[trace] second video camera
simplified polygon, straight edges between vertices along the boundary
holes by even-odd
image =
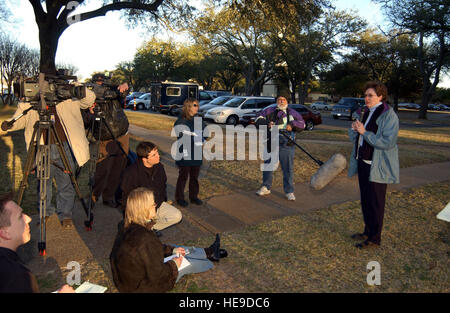
[[[73,83],[77,80],[76,76],[65,75],[63,71],[59,70],[57,75],[45,75],[45,81],[42,87],[45,100],[48,105],[56,105],[57,103],[67,99],[73,99],[71,98],[81,99],[86,97],[85,85],[76,85]],[[18,82],[14,83],[14,90],[15,96],[22,100],[22,101],[29,102],[33,105],[38,104],[40,100],[40,90],[39,81],[37,77],[22,79]]]

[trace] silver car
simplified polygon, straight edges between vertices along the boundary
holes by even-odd
[[[326,110],[324,111],[332,110],[332,105],[327,103],[323,101],[317,101],[313,103],[312,103],[310,107],[314,110]]]
[[[200,104],[199,110],[198,111],[198,115],[202,117],[204,117],[205,113],[209,110],[216,107],[221,106],[229,100],[235,96],[220,96],[216,98],[208,103],[204,104]]]
[[[225,124],[236,125],[239,121],[242,116],[247,113],[254,113],[258,112],[264,108],[276,102],[276,99],[273,97],[264,97],[246,96],[241,97],[234,97],[222,105],[212,109],[208,110],[204,116],[205,121],[211,121],[216,123]]]

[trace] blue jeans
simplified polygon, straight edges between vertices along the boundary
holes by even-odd
[[[294,168],[293,164],[295,152],[295,146],[280,145],[279,150],[279,161],[282,169],[283,175],[283,188],[285,193],[290,193],[294,192],[293,174]],[[270,190],[272,185],[273,173],[272,171],[263,171],[263,181],[262,185],[267,187],[266,188]],[[270,158],[264,162],[265,163],[270,163]]]
[[[46,216],[50,216],[55,213],[55,207],[51,204],[52,198],[52,187],[53,177],[55,180],[57,189],[56,200],[56,212],[60,220],[72,218],[72,210],[74,205],[75,193],[69,174],[63,172],[64,166],[56,144],[50,144],[50,156],[51,160],[50,171],[50,177],[46,183],[47,192],[46,195]],[[71,153],[68,142],[63,142],[63,149],[67,157],[72,172],[75,172],[75,162]],[[38,198],[40,189],[39,180],[37,186],[38,192]]]
[[[176,282],[178,282],[180,278],[184,276],[184,275],[203,272],[213,268],[213,264],[207,257],[204,249],[202,248],[182,246],[174,246],[177,247],[181,247],[185,249],[185,250],[189,250],[189,254],[186,254],[185,257],[190,263],[190,265],[183,269],[178,272],[178,276]]]

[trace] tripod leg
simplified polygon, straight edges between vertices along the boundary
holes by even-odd
[[[41,133],[40,128],[37,132],[39,140],[36,157],[37,165],[37,178],[39,181],[40,188],[39,199],[40,228],[40,239],[38,245],[39,252],[41,256],[46,256],[46,226],[45,219],[46,215],[47,199],[47,182],[50,178],[50,163],[51,155],[50,150],[49,139],[44,145],[40,144]]]
[[[37,122],[34,128],[34,129],[29,146],[29,147],[25,164],[22,180],[19,187],[18,196],[18,200],[17,202],[19,206],[21,205],[25,188],[28,186],[28,177],[30,173],[33,166],[33,161],[35,161],[36,146],[39,144],[36,140],[36,136],[38,127],[38,122]]]

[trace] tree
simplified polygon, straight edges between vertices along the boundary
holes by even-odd
[[[403,32],[417,35],[417,58],[422,80],[422,88],[421,107],[419,113],[419,118],[426,119],[428,104],[435,90],[440,78],[441,72],[447,71],[450,65],[450,50],[449,46],[450,32],[450,6],[447,0],[375,0],[383,5],[385,13],[394,27],[398,28]]]
[[[11,104],[12,98],[12,84],[17,78],[31,76],[35,75],[38,71],[38,52],[27,47],[23,44],[21,44],[7,36],[0,36],[0,70],[1,80],[7,83],[7,92],[8,96],[5,105]],[[2,94],[3,96],[3,90],[1,90]]]
[[[67,28],[75,23],[102,16],[111,11],[123,10],[123,17],[128,19],[128,23],[132,26],[138,23],[150,23],[154,25],[162,24],[166,25],[173,22],[179,22],[191,12],[193,8],[181,0],[133,0],[127,1],[107,0],[99,1],[99,8],[95,10],[86,12],[79,14],[74,14],[77,7],[85,2],[85,0],[70,1],[66,0],[28,0],[33,8],[37,25],[39,30],[40,52],[40,71],[49,74],[56,74],[55,58],[59,39],[62,34]],[[46,7],[45,11],[42,5],[45,1]]]
[[[368,74],[369,70],[360,62],[359,55],[357,53],[346,55],[341,62],[335,64],[329,71],[325,71],[321,73],[321,85],[324,91],[330,94],[342,96],[358,97],[361,96],[364,84],[370,79]]]
[[[123,82],[128,82],[130,86],[130,89],[135,90],[136,79],[134,71],[134,63],[131,61],[125,61],[118,64],[112,74],[112,82],[119,84]]]
[[[352,14],[337,10],[326,0],[319,0],[303,1],[289,0],[283,1],[269,0],[267,1],[258,1],[265,15],[266,22],[269,26],[271,39],[276,45],[278,51],[277,58],[277,68],[278,78],[288,82],[292,86],[291,93],[292,102],[295,102],[295,91],[298,87],[299,102],[304,103],[313,80],[323,68],[331,64],[333,60],[333,54],[339,49],[345,47],[353,36],[365,26],[364,22]]]
[[[191,31],[191,35],[198,44],[209,48],[217,54],[228,59],[228,63],[234,65],[230,70],[237,69],[241,72],[245,79],[245,94],[250,95],[259,95],[262,89],[262,85],[270,79],[274,63],[275,48],[267,34],[267,30],[265,26],[264,16],[253,2],[249,1],[245,3],[251,12],[251,17],[249,17],[248,11],[242,10],[239,7],[233,6],[224,7],[216,14],[214,7],[209,7],[205,10],[203,15],[197,19],[195,25]]]
[[[148,86],[151,81],[176,80],[177,47],[175,43],[160,41],[154,38],[146,43],[136,52],[133,63],[134,67],[135,85],[136,89]]]
[[[397,36],[387,36],[372,29],[368,29],[352,41],[352,45],[357,51],[351,56],[361,67],[367,74],[367,79],[380,81],[386,84],[390,93],[394,100],[394,108],[397,110],[398,101],[400,97],[410,97],[417,92],[421,88],[420,79],[420,73],[416,64],[416,59],[414,53],[417,46],[414,42],[415,36],[408,34],[400,34]]]

